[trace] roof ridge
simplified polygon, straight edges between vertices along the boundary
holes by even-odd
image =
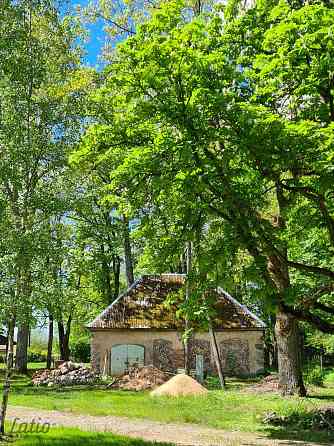
[[[236,299],[233,297],[226,291],[222,288],[221,287],[217,287],[217,291],[224,295],[224,297],[231,301],[233,304],[238,306],[247,314],[251,317],[258,322],[261,327],[266,328],[266,324],[256,315],[248,309],[248,307],[242,304]]]

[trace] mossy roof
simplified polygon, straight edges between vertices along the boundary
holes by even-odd
[[[173,299],[173,303],[166,304],[166,298],[178,292],[185,284],[185,275],[179,274],[163,274],[161,275],[145,275],[136,281],[126,292],[122,294],[93,321],[88,327],[93,330],[98,329],[163,329],[182,330],[185,321],[177,316],[177,299]],[[214,328],[219,330],[226,329],[264,329],[265,325],[257,316],[250,312],[246,306],[242,305],[225,291],[220,288],[212,291],[216,299],[215,312],[213,323]]]

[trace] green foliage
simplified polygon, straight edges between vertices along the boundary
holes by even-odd
[[[221,384],[218,376],[209,376],[205,379],[204,383],[205,387],[210,390],[217,390],[221,389]]]
[[[40,347],[30,347],[28,350],[28,362],[36,363],[39,362],[45,362],[47,357],[47,350]]]
[[[309,363],[304,371],[304,378],[306,382],[307,383],[313,385],[319,386],[323,386],[324,384],[325,379],[326,375],[325,371],[317,364],[314,362],[310,362],[312,363]]]
[[[230,1],[225,17],[218,11],[187,14],[187,4],[181,1],[165,2],[129,37],[117,47],[113,64],[106,68],[104,83],[91,98],[97,111],[95,122],[87,130],[73,161],[109,168],[110,185],[105,190],[106,202],[115,203],[140,219],[140,228],[135,232],[143,247],[143,255],[139,264],[142,269],[157,272],[181,270],[186,241],[193,241],[195,255],[193,268],[198,277],[196,284],[210,280],[245,298],[254,310],[270,322],[270,313],[283,306],[293,313],[327,331],[333,330],[330,311],[326,311],[332,292],[334,231],[333,214],[334,204],[331,190],[333,143],[332,52],[333,10],[323,4],[309,4],[296,8],[285,2],[262,1],[240,13],[240,2]],[[207,310],[192,305],[197,299],[188,300],[191,313],[207,321]],[[283,277],[289,278],[282,290]]]
[[[90,353],[91,355],[90,347],[90,343],[89,339],[85,338],[76,338],[72,340],[71,345],[71,356],[73,360],[78,362],[89,363],[90,361]]]

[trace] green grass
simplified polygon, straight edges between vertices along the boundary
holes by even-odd
[[[9,446],[11,445],[16,446],[98,446],[152,446],[157,443],[148,442],[138,439],[133,439],[108,433],[102,433],[84,432],[77,429],[58,429],[52,429],[46,434],[25,434],[16,439],[12,438],[8,443],[3,443]],[[159,443],[160,446],[172,446],[172,445],[165,443]]]
[[[45,368],[46,364],[45,362],[30,362],[32,363],[28,363],[28,367],[29,371],[34,371],[36,370]],[[0,362],[0,369],[4,369],[5,368],[5,364],[2,360],[2,362]]]
[[[27,386],[25,380],[22,382],[16,378],[14,390],[10,399],[10,404],[52,410],[66,411],[78,414],[102,415],[115,415],[134,418],[146,418],[166,422],[193,423],[229,430],[256,431],[264,427],[261,422],[262,414],[267,411],[276,411],[280,413],[287,413],[297,408],[300,411],[329,402],[334,402],[334,388],[315,389],[311,394],[312,398],[282,398],[278,395],[266,394],[260,395],[233,388],[225,392],[218,390],[209,392],[208,396],[203,397],[159,398],[153,398],[146,392],[131,392],[108,390],[69,388],[65,389],[35,388]]]
[[[307,439],[334,443],[334,433],[330,436],[320,433],[286,431],[278,428],[271,428],[262,423],[262,417],[265,412],[274,411],[286,416],[294,410],[301,414],[310,409],[321,406],[334,404],[334,372],[329,372],[324,387],[310,387],[308,398],[300,398],[294,397],[286,398],[273,394],[256,394],[248,392],[246,388],[253,381],[246,381],[228,380],[228,391],[212,390],[206,397],[158,398],[151,398],[148,392],[132,392],[109,390],[98,388],[82,388],[78,387],[66,388],[36,388],[29,385],[29,378],[16,375],[13,381],[13,390],[10,397],[10,404],[42,409],[65,411],[77,414],[86,414],[102,416],[107,415],[113,415],[134,418],[150,419],[163,422],[182,423],[193,423],[225,430],[234,430],[248,432],[260,432],[277,437],[281,435],[287,435],[292,438]]]

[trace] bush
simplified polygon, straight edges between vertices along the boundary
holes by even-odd
[[[30,347],[28,350],[28,362],[45,362],[47,358],[47,350],[43,349],[39,347]]]
[[[214,390],[221,389],[220,381],[218,376],[209,376],[205,379],[204,383],[205,387],[210,390]]]
[[[307,367],[307,368],[304,373],[304,376],[306,383],[313,385],[319,386],[323,386],[325,377],[325,373],[324,372],[320,367],[319,365],[311,364]]]
[[[84,339],[82,338],[72,342],[70,348],[71,346],[71,355],[74,361],[86,363],[90,363],[90,343],[88,339]]]

